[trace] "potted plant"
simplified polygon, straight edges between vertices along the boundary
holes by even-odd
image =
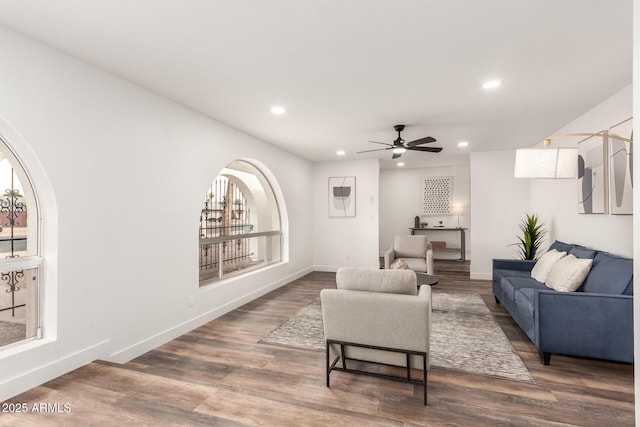
[[[513,245],[518,246],[518,254],[522,260],[533,260],[537,259],[538,252],[546,233],[543,223],[539,222],[537,215],[533,214],[527,214],[526,219],[521,222],[519,227],[522,233],[522,236],[518,236],[518,242]]]

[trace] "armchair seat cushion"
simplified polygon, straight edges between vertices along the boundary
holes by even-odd
[[[416,272],[422,272],[426,273],[427,271],[427,264],[425,260],[426,259],[414,258],[400,258],[400,260],[403,260],[406,264],[408,268],[408,269],[412,270]]]

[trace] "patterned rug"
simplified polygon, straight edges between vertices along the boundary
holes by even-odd
[[[24,324],[0,321],[0,345],[4,345],[19,341],[25,339],[26,333],[26,327]]]
[[[479,294],[433,292],[432,300],[431,366],[506,379],[534,383],[533,379],[527,369],[485,304]],[[317,298],[262,339],[261,343],[273,344],[311,350],[321,351],[325,349],[320,302]]]

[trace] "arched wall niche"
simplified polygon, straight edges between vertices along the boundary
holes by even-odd
[[[281,189],[273,174],[261,163],[253,159],[237,159],[222,169],[207,189],[200,217],[199,268],[201,286],[276,263],[288,260],[288,219]]]

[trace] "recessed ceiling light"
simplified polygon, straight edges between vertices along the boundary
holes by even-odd
[[[271,108],[271,113],[275,115],[282,115],[286,113],[286,109],[282,106],[277,105],[272,107]]]
[[[401,162],[398,162],[397,165],[398,167],[402,167],[405,166],[405,163]]]
[[[458,147],[466,147],[470,144],[466,141],[462,141],[458,143]]]
[[[499,87],[501,84],[502,83],[498,80],[492,80],[484,83],[482,86],[485,89],[491,89]]]
[[[343,150],[338,150],[337,152],[336,150],[336,155],[341,156],[343,156],[347,153]]]

